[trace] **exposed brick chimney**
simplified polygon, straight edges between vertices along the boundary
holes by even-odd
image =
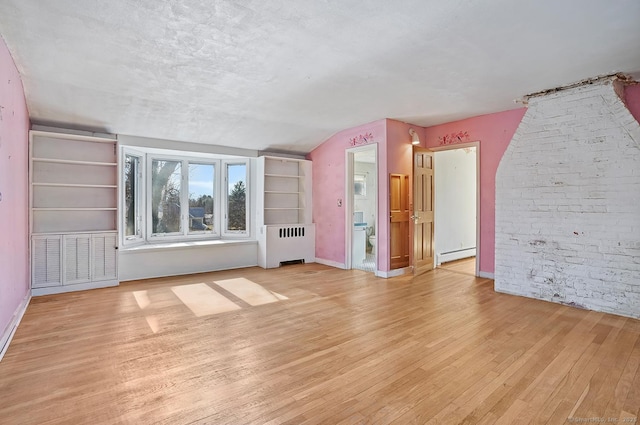
[[[618,76],[608,76],[557,89],[528,96],[528,109],[501,161],[496,176],[496,226],[495,291],[519,295],[632,317],[640,318],[640,126],[619,96],[625,79]]]

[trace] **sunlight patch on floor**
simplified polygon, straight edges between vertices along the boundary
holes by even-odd
[[[256,306],[289,299],[287,297],[268,290],[260,285],[245,278],[235,278],[226,280],[214,281],[215,284],[221,287],[252,306]]]
[[[240,309],[241,307],[234,303],[211,287],[204,283],[199,283],[187,285],[175,286],[170,288],[178,298],[198,317]]]
[[[145,320],[153,333],[158,333],[166,326],[162,325],[165,309],[181,305],[187,307],[196,317],[200,317],[238,310],[245,308],[273,303],[290,299],[285,296],[270,290],[257,283],[245,278],[236,278],[204,283],[198,283],[155,288],[144,290],[132,291],[131,293],[139,309],[145,311]]]
[[[151,302],[148,295],[148,291],[147,290],[144,290],[140,291],[134,291],[133,294],[136,301],[140,309],[144,310],[146,308],[151,304]]]
[[[153,333],[157,333],[159,331],[160,327],[158,318],[155,316],[145,316],[145,318],[147,322]]]

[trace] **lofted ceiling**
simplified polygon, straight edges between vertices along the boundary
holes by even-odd
[[[637,76],[640,71],[640,2],[636,0],[547,0],[525,1],[503,0],[270,0],[202,0],[180,1],[136,0],[52,1],[30,0],[0,0],[0,31],[22,75],[31,121],[122,134],[264,150],[308,152],[337,131],[386,117],[425,126],[521,106],[513,102],[522,95],[617,71]]]

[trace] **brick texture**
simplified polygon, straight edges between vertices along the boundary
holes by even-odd
[[[496,230],[495,291],[530,297],[640,319],[640,126],[616,93],[617,81],[613,78],[530,98],[528,109],[501,161],[496,176]]]

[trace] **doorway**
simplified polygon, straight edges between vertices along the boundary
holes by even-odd
[[[435,195],[435,226],[434,230],[435,260],[436,267],[451,268],[464,266],[464,270],[474,270],[478,276],[479,256],[479,192],[478,176],[479,168],[479,142],[474,142],[469,144],[457,145],[452,149],[439,150],[434,153]]]
[[[357,269],[375,273],[377,269],[378,190],[377,145],[370,145],[347,150],[347,188],[346,192],[348,201],[347,210],[347,268]]]

